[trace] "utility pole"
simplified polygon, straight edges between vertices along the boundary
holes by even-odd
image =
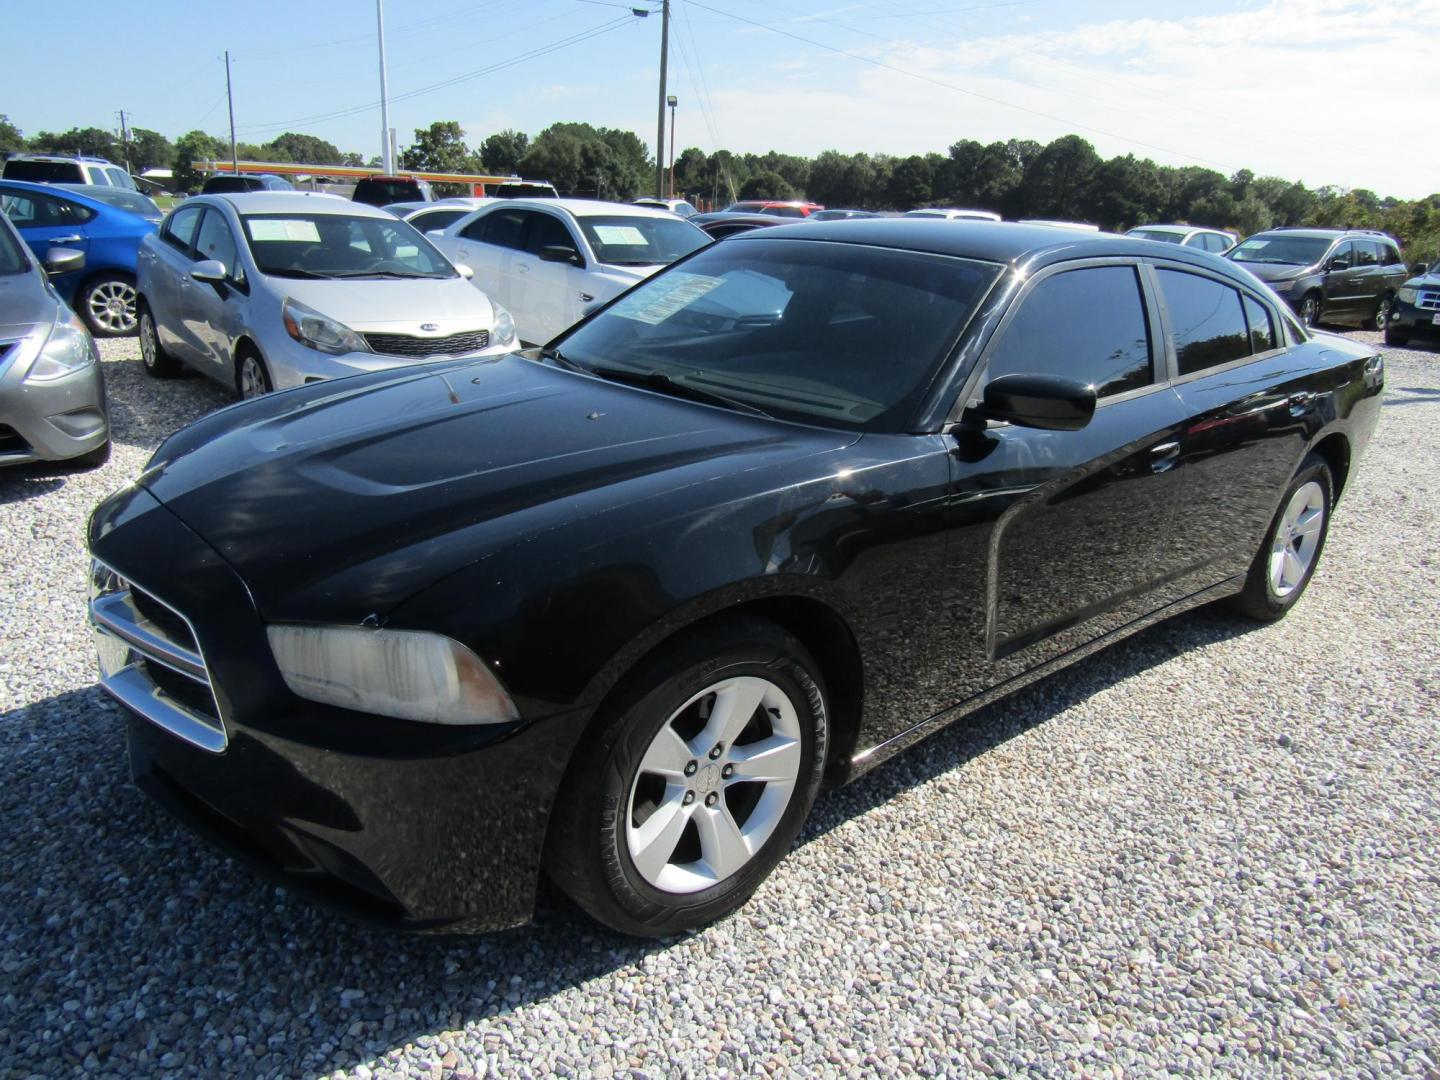
[[[377,18],[377,30],[379,57],[379,69],[381,104],[382,138],[382,169],[386,175],[392,174],[394,170],[394,156],[392,150],[392,140],[388,115],[388,100],[385,47],[383,11],[383,0],[376,0]]]
[[[670,0],[663,0],[662,11],[662,29],[660,59],[656,159],[656,198],[665,198],[664,175],[665,147],[665,112],[667,100],[668,29],[670,17]]]
[[[226,50],[225,59],[227,90],[227,99],[229,112],[230,138],[232,165],[234,170],[238,175],[238,155],[236,139],[230,63],[230,52]]]
[[[127,174],[132,171],[129,149],[128,128],[126,123],[125,110],[121,109],[118,114],[120,122],[123,154]]]

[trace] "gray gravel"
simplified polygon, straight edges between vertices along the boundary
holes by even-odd
[[[1383,424],[1341,507],[1317,580],[1289,620],[1261,630],[1206,611],[1158,627],[998,705],[821,802],[800,846],[739,916],[673,943],[640,944],[605,933],[551,899],[533,928],[479,939],[413,939],[351,925],[259,880],[177,827],[126,783],[118,713],[96,692],[83,610],[83,522],[92,505],[136,470],[165,431],[231,399],[202,379],[148,382],[131,341],[103,344],[119,443],[112,463],[93,474],[44,469],[0,474],[0,779],[0,1078],[68,1075],[417,1077],[931,1073],[1112,1077],[1169,1074],[1440,1076],[1440,754],[1436,743],[1440,597],[1440,349],[1391,350]]]

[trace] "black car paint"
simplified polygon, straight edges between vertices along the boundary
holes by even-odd
[[[843,783],[946,722],[1148,623],[1237,589],[1296,464],[1317,447],[1342,477],[1378,418],[1381,367],[1368,349],[1323,334],[1260,358],[1102,403],[1091,425],[1074,433],[952,422],[978,382],[977,360],[1025,281],[1051,265],[1095,257],[1162,261],[1215,273],[1263,298],[1250,277],[1210,256],[1147,242],[1009,226],[863,221],[766,229],[766,238],[866,243],[968,255],[1009,264],[908,433],[859,435],[752,416],[597,379],[519,356],[375,373],[271,396],[216,412],[167,440],[135,486],[98,507],[89,535],[94,554],[192,617],[220,693],[231,742],[223,755],[205,754],[133,715],[128,722],[133,772],[147,791],[268,868],[408,927],[484,930],[522,923],[531,914],[549,805],[601,702],[656,646],[704,619],[745,608],[781,622],[812,646],[829,685],[836,736],[830,778]],[[302,702],[286,690],[264,640],[265,621],[362,624],[440,631],[472,647],[511,692],[523,719],[510,728],[439,729]],[[1168,347],[1156,362],[1175,371]]]
[[[1435,322],[1440,316],[1440,272],[1432,267],[1404,282],[1404,288],[1416,290],[1414,300],[1409,302],[1398,296],[1386,329],[1386,341],[1404,342],[1412,337],[1433,340],[1440,339],[1440,323]]]

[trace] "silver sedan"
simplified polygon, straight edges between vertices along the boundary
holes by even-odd
[[[242,397],[352,374],[444,357],[502,354],[516,345],[512,316],[469,283],[469,268],[454,265],[415,229],[381,209],[299,193],[259,192],[195,197],[182,203],[140,247],[137,271],[139,339],[145,368],[158,378],[174,375],[183,363],[235,388]]]

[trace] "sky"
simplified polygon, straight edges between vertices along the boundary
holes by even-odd
[[[1077,132],[1106,157],[1130,153],[1166,164],[1204,166],[1413,198],[1440,190],[1440,0],[1194,0],[989,0],[672,0],[669,92],[678,96],[677,144],[732,151],[942,153],[957,139],[1049,139]],[[85,32],[57,34],[48,5],[24,3],[7,11],[5,61],[0,67],[0,110],[27,133],[90,126],[116,128],[122,107],[131,123],[175,137],[196,127],[224,136],[228,129],[223,52],[231,51],[238,139],[257,144],[288,130],[313,134],[368,157],[379,152],[381,131],[374,0],[247,0],[243,5],[151,0],[145,4],[71,0],[63,22]],[[503,127],[534,133],[560,119],[634,130],[654,149],[661,18],[634,16],[622,0],[384,0],[391,120],[402,146],[433,120],[459,120],[473,145]],[[62,36],[64,65],[54,63]],[[660,0],[634,0],[644,10]]]

